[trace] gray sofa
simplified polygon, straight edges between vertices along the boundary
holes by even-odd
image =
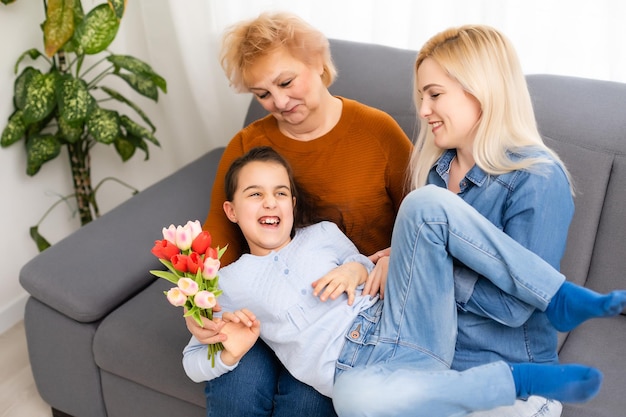
[[[142,192],[102,217],[77,231],[30,261],[21,269],[20,282],[31,295],[25,309],[25,323],[30,359],[36,383],[42,398],[62,415],[93,417],[180,416],[201,417],[205,414],[204,384],[194,384],[186,378],[181,365],[181,352],[189,337],[179,310],[169,305],[162,292],[169,286],[164,280],[156,280],[147,270],[160,267],[150,250],[162,227],[171,223],[181,224],[190,219],[204,220],[210,197],[209,191],[222,149],[214,149],[199,159]],[[561,155],[572,172],[577,188],[576,209],[562,270],[571,280],[602,292],[626,285],[626,84],[548,75],[529,75],[528,80],[540,129],[547,143]],[[332,40],[333,53],[340,75],[332,90],[336,94],[356,99],[386,111],[394,116],[410,137],[414,137],[417,126],[412,99],[412,67],[416,52],[374,45]],[[562,361],[584,363],[598,367],[605,373],[605,381],[599,396],[587,404],[565,406],[563,415],[567,417],[613,417],[626,415],[626,355],[622,350],[626,343],[626,317],[619,316],[611,319],[590,321],[560,339]],[[254,103],[247,116],[246,123],[264,114]]]

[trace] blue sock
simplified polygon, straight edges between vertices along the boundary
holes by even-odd
[[[581,365],[555,365],[531,363],[510,364],[515,384],[517,397],[523,399],[533,395],[537,395],[564,402],[584,402],[594,397],[599,391],[603,377],[602,373],[597,369]]]
[[[545,312],[549,320],[558,331],[564,332],[572,330],[587,319],[613,316],[619,314],[626,306],[626,290],[614,291],[607,294],[600,294],[581,286],[565,281],[551,300]]]

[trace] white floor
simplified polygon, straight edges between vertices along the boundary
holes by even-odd
[[[23,321],[19,323],[0,335],[0,417],[51,417],[51,409],[39,396],[33,379],[29,363]]]

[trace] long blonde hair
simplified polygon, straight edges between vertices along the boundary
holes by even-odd
[[[417,72],[426,57],[433,60],[453,79],[459,82],[464,90],[477,99],[481,106],[481,117],[478,123],[473,144],[473,154],[476,165],[490,175],[498,175],[517,170],[530,170],[538,164],[552,163],[551,159],[531,157],[512,160],[507,152],[522,152],[529,147],[545,150],[563,169],[572,184],[568,173],[559,157],[545,145],[539,133],[525,77],[515,51],[510,41],[495,29],[484,25],[466,25],[443,31],[428,40],[418,54],[414,70],[414,98],[417,110],[420,103],[418,88]],[[412,188],[417,188],[426,184],[429,171],[445,150],[436,147],[428,124],[422,120],[419,135],[411,159],[409,179]]]
[[[240,22],[228,28],[223,35],[220,56],[220,63],[231,85],[239,92],[248,92],[246,81],[250,69],[259,58],[272,53],[281,48],[285,48],[291,55],[309,65],[321,60],[323,69],[322,80],[326,87],[330,86],[334,81],[337,75],[337,71],[332,60],[329,43],[324,34],[294,14],[283,12],[263,13],[256,18]]]

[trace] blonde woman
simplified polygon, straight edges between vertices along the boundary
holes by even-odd
[[[545,145],[538,131],[526,81],[513,46],[503,35],[493,28],[482,26],[466,26],[445,31],[431,38],[422,48],[415,64],[415,97],[422,126],[416,150],[412,157],[412,186],[417,189],[429,183],[447,189],[458,195],[504,232],[558,269],[564,252],[568,229],[573,213],[573,191],[567,170],[556,154]],[[512,300],[487,280],[462,265],[456,265],[459,334],[457,340],[457,353],[451,368],[462,370],[483,363],[501,359],[517,362],[531,361],[545,363],[557,362],[557,337],[555,328],[548,324],[545,314]],[[562,408],[557,402],[536,398],[515,404],[520,416],[532,416],[540,410],[547,416],[559,416]],[[494,313],[501,319],[504,314],[509,316],[507,323],[490,320],[494,315],[485,312],[486,301],[495,299],[502,299],[502,310]]]
[[[531,285],[525,276],[545,262],[558,272],[574,207],[570,177],[559,157],[544,144],[538,132],[526,82],[513,47],[503,35],[489,26],[469,25],[443,31],[428,40],[419,53],[415,65],[415,98],[422,128],[410,162],[413,190],[403,200],[394,228],[388,278],[385,289],[386,299],[407,290],[406,302],[422,296],[422,301],[409,315],[395,314],[386,302],[382,315],[388,327],[399,326],[397,334],[375,347],[390,358],[402,358],[403,350],[422,351],[423,362],[413,362],[414,370],[400,369],[391,363],[350,370],[337,377],[333,398],[338,415],[394,415],[389,410],[405,406],[403,415],[412,415],[418,407],[430,416],[468,415],[471,401],[491,400],[509,383],[506,364],[513,369],[516,399],[525,399],[533,393],[519,388],[516,384],[527,377],[514,374],[525,363],[540,367],[558,364],[557,330],[567,331],[576,326],[581,318],[618,314],[626,302],[626,292],[620,291],[604,296],[582,290],[565,281],[557,292],[544,272]],[[561,406],[558,402],[532,396],[532,402],[517,401],[515,405],[478,415],[505,416],[560,416]],[[485,385],[459,384],[465,389],[452,388],[452,381],[469,372],[495,365],[503,367],[485,379]],[[506,263],[510,282],[499,281],[489,268]],[[566,293],[586,312],[575,313],[561,301]],[[601,375],[595,374],[583,390],[588,396],[598,388]],[[512,252],[495,249],[512,241],[521,246]],[[448,369],[453,373],[443,378],[423,372]],[[552,395],[549,390],[533,394],[548,398],[572,400]],[[557,380],[545,375],[545,388],[556,386]],[[523,255],[522,247],[539,256]],[[407,273],[413,278],[405,289]]]

